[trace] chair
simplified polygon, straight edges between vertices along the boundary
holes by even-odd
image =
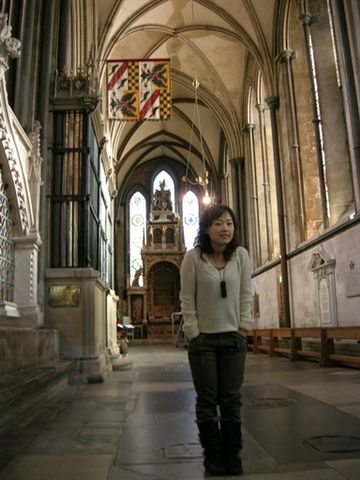
[[[122,319],[122,324],[118,324],[118,326],[122,328],[124,333],[126,333],[126,334],[128,338],[133,340],[135,338],[134,334],[135,330],[135,326],[133,325],[129,316],[123,316]]]

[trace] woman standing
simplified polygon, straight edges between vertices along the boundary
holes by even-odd
[[[242,446],[241,427],[241,397],[240,390],[244,376],[244,368],[247,345],[247,333],[253,326],[251,311],[252,296],[250,260],[247,251],[239,245],[239,231],[236,218],[232,210],[224,205],[216,205],[205,210],[200,220],[199,232],[195,242],[195,248],[186,253],[181,268],[181,290],[180,295],[184,332],[189,341],[188,348],[188,355],[193,381],[197,396],[196,401],[196,416],[200,441],[204,451],[204,465],[207,471],[214,475],[236,475],[242,472],[242,464],[238,455]]]

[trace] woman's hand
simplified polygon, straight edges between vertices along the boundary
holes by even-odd
[[[247,331],[243,329],[239,328],[238,330],[238,334],[242,336],[247,337],[248,335],[248,331]]]

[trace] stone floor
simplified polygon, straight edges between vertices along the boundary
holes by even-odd
[[[110,375],[105,383],[73,386],[50,399],[45,406],[37,406],[8,430],[0,432],[0,480],[197,480],[205,477],[194,417],[194,395],[185,348],[168,345],[137,345],[130,343],[128,355]],[[250,480],[358,480],[360,476],[360,370],[339,367],[325,369],[312,362],[292,362],[282,357],[270,358],[266,355],[249,353],[247,359],[246,380],[243,387],[244,448],[242,454],[245,473],[240,477],[223,477]]]

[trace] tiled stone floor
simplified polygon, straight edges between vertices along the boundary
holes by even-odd
[[[30,412],[28,421],[21,419],[7,431],[0,432],[0,480],[199,480],[205,477],[194,417],[194,395],[185,349],[167,345],[139,345],[131,344],[128,358],[133,368],[113,371],[105,383],[72,387]],[[325,369],[312,362],[291,362],[283,357],[271,358],[264,354],[256,355],[249,353],[247,359],[246,379],[243,390],[244,447],[243,452],[244,474],[240,477],[223,477],[250,480],[358,480],[360,476],[360,370],[338,367]]]

